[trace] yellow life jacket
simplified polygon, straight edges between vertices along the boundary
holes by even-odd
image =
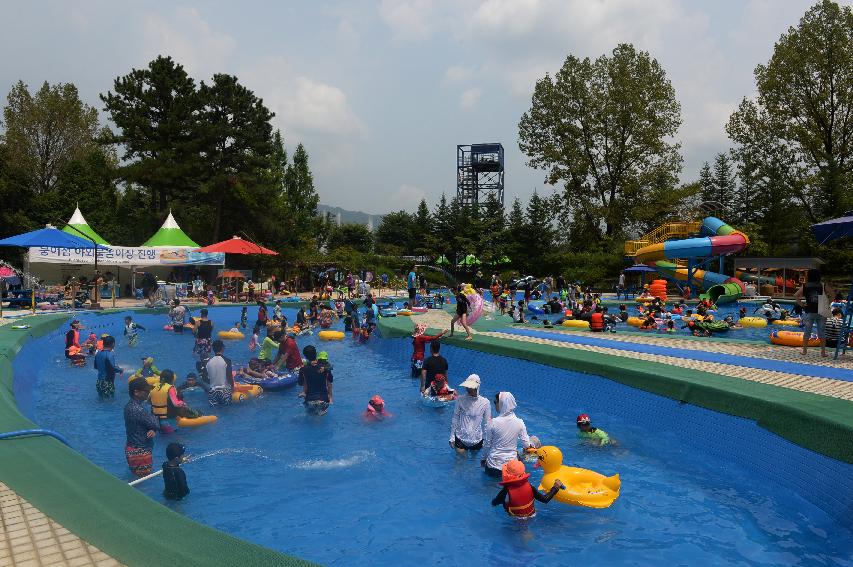
[[[152,407],[152,413],[159,418],[163,419],[167,418],[169,392],[173,385],[166,383],[158,383],[150,393],[150,400]]]

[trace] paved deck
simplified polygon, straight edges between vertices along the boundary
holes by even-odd
[[[0,565],[11,567],[86,567],[90,566],[105,567],[114,567],[122,565],[103,552],[79,538],[43,514],[19,496],[4,484],[0,483]]]

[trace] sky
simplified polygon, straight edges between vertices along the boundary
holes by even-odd
[[[86,103],[103,110],[98,95],[110,89],[115,78],[142,67],[159,54],[173,56],[198,82],[218,73],[231,73],[258,95],[273,112],[290,151],[301,141],[307,149],[322,203],[377,214],[405,208],[412,211],[423,197],[433,206],[442,193],[455,194],[457,144],[501,142],[506,150],[506,204],[534,193],[549,194],[554,189],[544,184],[545,172],[528,167],[518,147],[518,120],[529,107],[535,80],[556,72],[568,55],[595,58],[626,42],[650,53],[663,65],[681,103],[683,123],[677,136],[684,158],[683,181],[695,179],[703,162],[730,148],[723,126],[742,98],[754,96],[753,70],[757,64],[766,63],[779,36],[798,21],[813,2],[794,0],[386,0],[201,2],[45,1],[4,3],[4,33],[0,35],[0,94],[4,101],[10,87],[20,79],[35,89],[43,82],[74,82]]]

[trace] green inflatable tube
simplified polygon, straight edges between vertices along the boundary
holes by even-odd
[[[737,283],[725,283],[711,286],[705,295],[714,304],[719,305],[733,302],[738,300],[742,295],[742,289]]]
[[[704,322],[697,322],[696,326],[712,333],[727,332],[729,329],[729,325],[722,321],[708,321]]]

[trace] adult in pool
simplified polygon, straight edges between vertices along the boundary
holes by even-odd
[[[303,387],[304,403],[307,411],[315,415],[324,415],[328,409],[329,405],[333,403],[333,375],[326,365],[318,363],[316,347],[309,345],[303,349],[303,353],[308,363],[299,370],[298,384]]]
[[[502,467],[506,462],[516,459],[519,440],[523,449],[533,446],[530,442],[524,422],[515,415],[514,411],[517,406],[514,396],[509,392],[499,392],[495,397],[495,405],[499,415],[491,421],[490,426],[485,429],[483,443],[485,456],[481,461],[481,465],[489,476],[498,477],[502,476]]]
[[[296,370],[302,366],[303,362],[297,346],[294,333],[290,332],[279,342],[278,349],[273,365],[277,369],[285,366],[289,372]]]
[[[500,483],[503,487],[492,501],[492,506],[502,505],[509,516],[527,518],[535,516],[535,500],[545,503],[550,502],[560,489],[565,485],[558,479],[547,493],[542,493],[531,484],[528,479],[530,474],[526,472],[524,463],[517,460],[510,460],[502,466]]]
[[[141,477],[151,473],[153,464],[152,451],[156,432],[159,426],[158,420],[144,405],[152,388],[144,378],[138,378],[131,381],[128,387],[130,400],[124,407],[124,418],[126,433],[126,442],[125,453],[127,462],[131,472],[136,476]]]
[[[215,340],[212,345],[214,356],[205,364],[206,374],[209,380],[210,388],[208,392],[208,400],[211,405],[230,405],[232,398],[232,394],[234,385],[231,361],[223,355],[225,348],[224,342],[220,340]]]
[[[458,320],[467,333],[465,340],[472,340],[472,334],[467,321],[469,308],[470,306],[467,297],[463,292],[463,288],[460,284],[457,289],[456,298],[456,312],[451,321],[450,328],[450,336],[453,336],[454,330],[454,326]]]
[[[484,431],[490,427],[492,419],[489,401],[484,397],[479,395],[481,381],[479,375],[472,374],[458,386],[466,392],[457,398],[452,418],[449,442],[451,447],[462,453],[466,451],[475,451],[483,448]]]
[[[115,345],[115,337],[108,336],[103,339],[103,349],[95,355],[94,366],[97,371],[96,389],[100,399],[114,399],[115,387],[114,383],[116,375],[124,372],[122,368],[116,365],[113,349]]]
[[[438,340],[444,335],[446,331],[442,331],[436,335],[426,335],[425,332],[427,328],[425,324],[416,324],[412,336],[413,353],[411,357],[412,365],[412,377],[419,376],[424,365],[425,352],[426,344]]]

